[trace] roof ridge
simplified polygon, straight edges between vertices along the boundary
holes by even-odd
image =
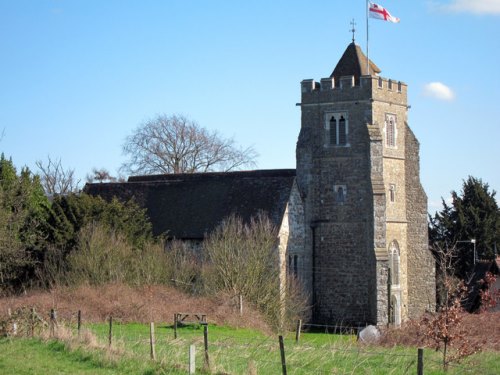
[[[228,178],[235,177],[233,178],[251,177],[268,178],[277,177],[295,177],[296,173],[296,169],[263,169],[261,170],[233,171],[225,172],[211,172],[189,173],[166,174],[131,176],[128,178],[128,182],[141,182],[164,181],[170,181],[178,179],[183,180],[191,180],[207,178]]]

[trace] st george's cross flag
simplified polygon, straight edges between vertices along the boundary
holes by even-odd
[[[395,23],[399,23],[400,19],[391,15],[386,9],[379,5],[371,2],[369,2],[369,17],[391,22]]]

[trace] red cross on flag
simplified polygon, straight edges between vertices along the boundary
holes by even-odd
[[[386,9],[379,5],[371,2],[369,2],[369,14],[370,18],[374,18],[395,23],[399,23],[400,19],[391,15]]]

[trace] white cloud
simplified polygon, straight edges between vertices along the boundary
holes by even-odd
[[[464,12],[478,14],[495,14],[500,15],[500,0],[452,0],[450,3],[442,6],[443,10],[458,12]]]
[[[450,101],[454,99],[455,95],[453,91],[448,87],[444,84],[440,82],[432,82],[424,85],[424,95],[441,100]]]

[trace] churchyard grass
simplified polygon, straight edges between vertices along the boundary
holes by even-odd
[[[150,360],[149,324],[122,324],[118,322],[113,324],[112,345],[109,349],[109,323],[85,325],[82,333],[91,331],[99,344],[94,347],[87,345],[77,345],[51,340],[16,338],[0,340],[0,374],[27,374],[57,373],[86,374],[186,374],[188,369],[189,345],[196,345],[196,373],[229,374],[282,374],[282,367],[277,336],[270,336],[251,329],[240,329],[209,325],[209,356],[210,372],[204,368],[204,352],[203,325],[189,325],[178,328],[178,338],[174,339],[173,326],[158,323],[155,328],[156,361]],[[295,334],[291,332],[285,336],[285,351],[288,374],[416,374],[417,349],[401,347],[388,348],[360,345],[354,335],[339,335],[320,333],[302,333],[299,344],[295,342]],[[495,374],[500,365],[500,354],[492,352],[486,352],[472,356],[460,365],[451,366],[448,374],[466,374],[470,373]],[[426,349],[424,355],[425,374],[444,374],[440,366],[440,354]],[[71,327],[75,337],[76,327]]]

